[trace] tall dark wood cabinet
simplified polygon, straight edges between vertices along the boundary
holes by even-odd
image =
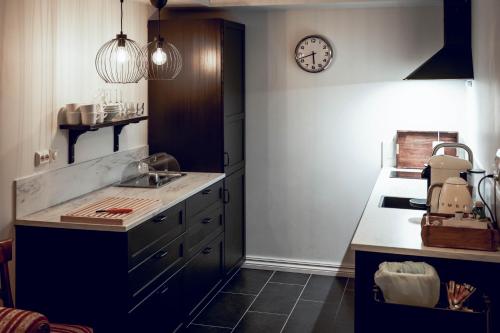
[[[220,19],[193,19],[176,18],[161,21],[162,35],[178,48],[183,58],[183,68],[178,77],[171,81],[148,81],[149,106],[148,139],[151,153],[166,152],[175,155],[184,171],[225,172],[227,177],[224,183],[224,216],[225,220],[224,253],[224,271],[229,274],[242,263],[245,255],[245,134],[245,29],[244,25]],[[150,41],[157,33],[157,21],[149,21],[148,28]]]

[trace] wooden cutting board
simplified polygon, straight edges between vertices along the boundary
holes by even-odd
[[[70,222],[94,224],[117,225],[121,225],[125,224],[129,221],[137,218],[159,208],[160,204],[160,200],[141,198],[113,197],[109,197],[77,209],[61,216],[61,222]],[[122,214],[96,213],[97,210],[111,209],[109,208],[129,208],[134,210],[130,213]]]
[[[397,139],[396,160],[397,168],[413,168],[420,169],[424,168],[424,164],[428,163],[433,151],[433,142],[437,141],[448,142],[458,142],[458,132],[432,131],[397,131]],[[456,156],[457,152],[455,148],[445,148],[443,152],[447,155]]]

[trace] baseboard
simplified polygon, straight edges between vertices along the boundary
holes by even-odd
[[[245,261],[242,267],[248,268],[283,271],[290,272],[304,273],[322,275],[348,277],[354,278],[355,267],[346,265],[325,263],[306,261],[301,261],[278,258],[261,257],[247,256]]]

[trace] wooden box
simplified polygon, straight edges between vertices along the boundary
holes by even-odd
[[[477,229],[453,227],[426,225],[426,220],[427,214],[424,214],[421,223],[422,228],[421,233],[422,240],[425,246],[432,247],[441,247],[488,251],[497,251],[498,237],[498,230],[494,229],[490,223],[488,229]],[[448,214],[440,214],[432,213],[430,216],[430,222],[450,218],[454,215]]]

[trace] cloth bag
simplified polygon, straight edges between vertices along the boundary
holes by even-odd
[[[438,303],[440,295],[440,279],[434,267],[424,262],[415,262],[407,261],[405,262],[384,262],[379,265],[379,270],[375,273],[374,278],[376,284],[382,291],[384,298],[387,303],[391,303],[425,307],[433,307]]]

